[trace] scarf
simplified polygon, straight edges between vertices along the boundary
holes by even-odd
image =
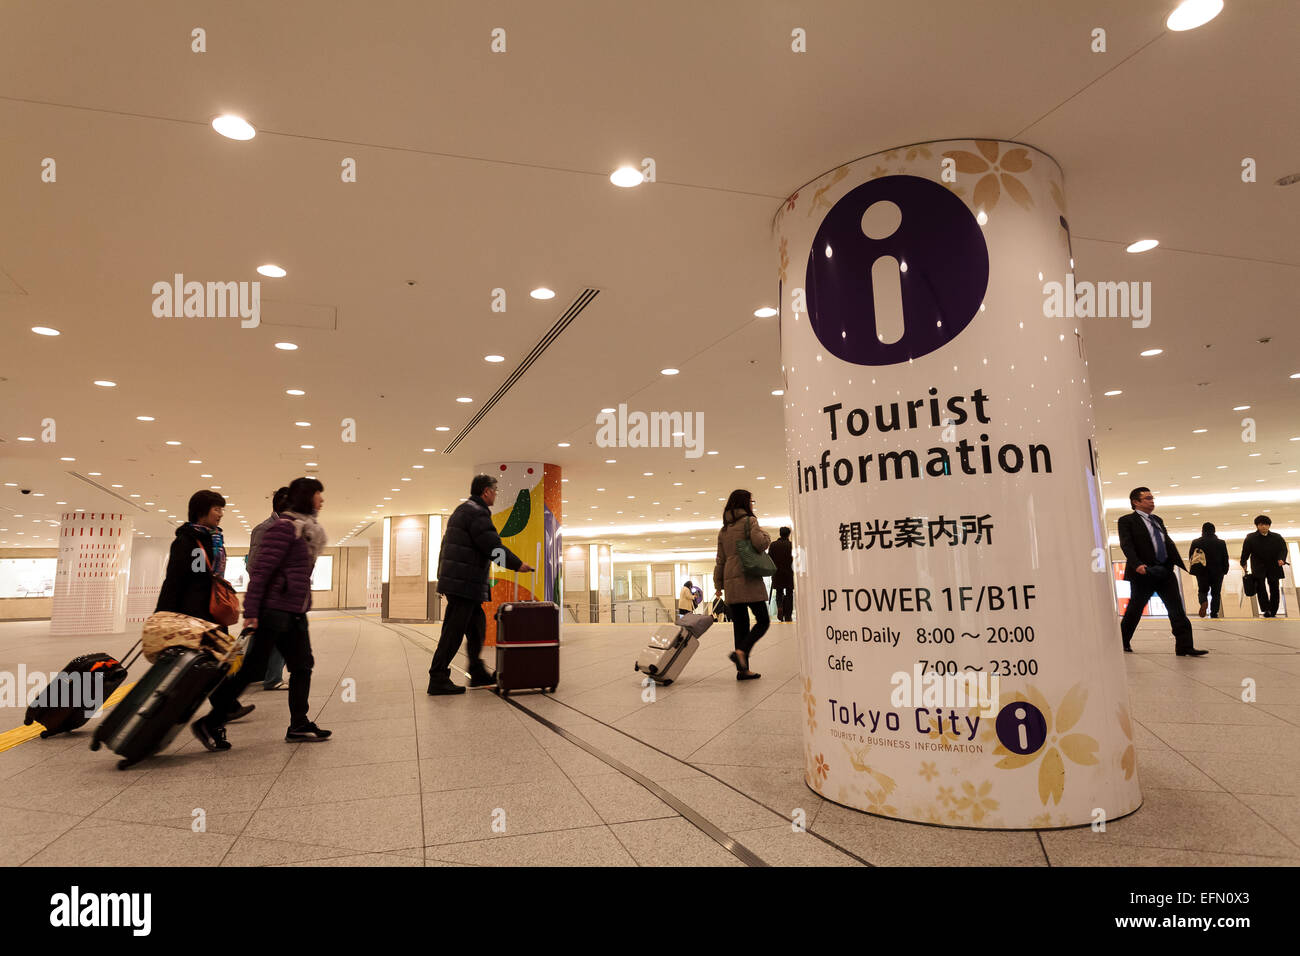
[[[191,526],[199,538],[200,547],[202,547],[202,537],[205,533],[210,536],[212,544],[212,557],[209,563],[213,573],[219,577],[224,576],[227,555],[225,550],[223,533],[220,528],[211,529],[201,523],[193,522]]]
[[[311,557],[313,561],[322,553],[327,546],[328,538],[323,528],[317,521],[315,515],[305,515],[287,510],[280,513],[280,517],[292,521],[294,525],[295,537],[306,539]]]

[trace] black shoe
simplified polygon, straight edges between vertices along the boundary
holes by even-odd
[[[1176,651],[1176,656],[1203,656],[1209,653],[1204,649],[1194,649],[1196,648],[1186,651]]]
[[[328,739],[331,735],[331,731],[321,729],[314,723],[307,723],[298,728],[290,727],[286,733],[285,738],[286,742],[303,742],[322,741]]]
[[[750,671],[737,672],[736,679],[741,681],[757,679],[761,677],[760,673]]]
[[[453,695],[465,693],[466,688],[451,681],[449,677],[440,679],[431,679],[426,692],[429,696],[434,696]]]
[[[242,718],[248,715],[255,709],[255,705],[240,705],[236,704],[226,715],[226,721],[234,721]]]
[[[192,732],[202,745],[209,751],[223,751],[231,749],[231,744],[227,741],[224,727],[209,727],[205,718],[200,718],[191,725]]]
[[[741,664],[737,652],[733,651],[728,655],[728,659],[735,665],[738,675],[741,671]]]
[[[496,684],[496,678],[495,674],[485,668],[479,670],[470,672],[469,687],[475,687],[492,686]]]
[[[1132,647],[1128,644],[1123,644],[1123,651],[1127,653],[1133,653]]]

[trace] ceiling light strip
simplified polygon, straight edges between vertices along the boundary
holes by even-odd
[[[153,514],[147,509],[140,505],[102,485],[90,478],[74,471],[69,471],[66,473],[89,484],[104,493],[132,507],[145,514]]]
[[[588,288],[579,295],[551,328],[524,358],[511,374],[443,450],[443,454],[450,454],[458,445],[486,416],[490,411],[558,337],[589,304],[599,294],[599,290]]]

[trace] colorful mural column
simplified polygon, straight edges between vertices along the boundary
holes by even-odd
[[[539,462],[497,461],[476,466],[475,473],[493,475],[498,481],[496,504],[493,510],[493,521],[504,545],[527,564],[535,567],[537,572],[518,575],[502,567],[493,565],[491,599],[484,607],[487,618],[487,646],[495,645],[495,614],[499,604],[515,600],[516,588],[519,600],[545,600],[562,604],[561,505],[561,466]]]
[[[788,199],[778,213],[786,443],[792,513],[800,545],[796,569],[807,783],[829,800],[881,816],[951,826],[994,829],[1073,826],[1115,820],[1141,804],[1122,647],[1115,612],[1094,443],[1094,417],[1080,321],[1059,306],[1061,290],[1075,287],[1062,173],[1051,156],[1013,142],[958,140],[902,146],[835,168]]]

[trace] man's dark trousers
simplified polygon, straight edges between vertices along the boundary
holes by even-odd
[[[300,727],[308,722],[311,679],[314,663],[306,614],[264,608],[239,671],[221,683],[210,696],[213,709],[209,725],[223,726],[225,721],[219,715],[227,714],[249,682],[264,680],[271,648],[279,649],[289,672],[289,705],[291,726]]]
[[[1133,634],[1142,616],[1142,612],[1153,594],[1158,594],[1168,611],[1169,621],[1175,640],[1175,652],[1186,652],[1194,649],[1191,623],[1185,612],[1180,591],[1172,568],[1152,565],[1146,574],[1137,574],[1130,583],[1131,595],[1121,623],[1121,633],[1124,646],[1129,646]]]
[[[450,664],[465,638],[468,642],[467,651],[471,674],[484,667],[480,658],[486,635],[486,619],[481,602],[473,601],[464,598],[447,595],[447,605],[440,638],[429,671],[430,679],[450,679]]]
[[[776,600],[777,612],[777,616],[779,621],[787,622],[792,621],[793,599],[793,588],[774,587],[773,592]]]
[[[1211,618],[1221,618],[1221,606],[1223,575],[1211,577],[1202,574],[1198,580],[1198,602],[1205,603],[1209,597],[1209,612]]]
[[[1256,577],[1259,582],[1259,588],[1257,592],[1257,598],[1261,614],[1276,615],[1280,604],[1280,579],[1271,577],[1265,578]]]

